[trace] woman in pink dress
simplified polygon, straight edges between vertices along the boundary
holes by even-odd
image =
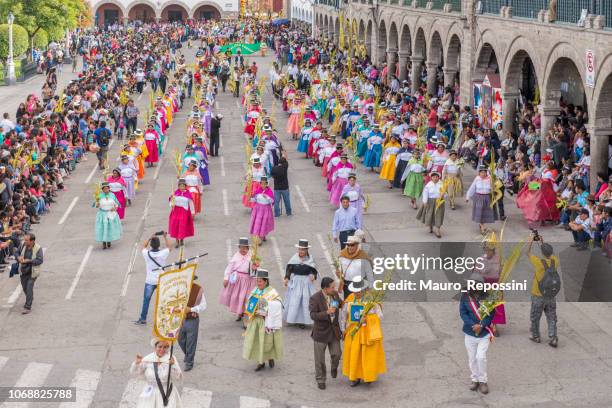
[[[336,165],[334,169],[331,177],[332,181],[332,185],[329,199],[334,208],[338,208],[340,204],[340,200],[344,188],[348,183],[348,179],[350,174],[354,167],[348,160],[347,154],[343,153],[340,157],[340,162]]]
[[[154,128],[154,122],[150,121],[144,135],[145,142],[149,155],[144,159],[149,168],[159,161],[159,150],[160,136]]]
[[[250,201],[254,203],[251,214],[250,227],[250,234],[260,237],[261,241],[266,241],[266,235],[274,230],[274,218],[272,208],[273,203],[274,205],[274,194],[271,188],[268,186],[267,177],[261,177],[261,178],[259,187],[253,191],[253,195]]]
[[[184,244],[184,239],[194,235],[194,225],[193,216],[195,211],[193,199],[191,194],[186,187],[186,181],[183,179],[179,179],[178,184],[178,188],[169,199],[171,208],[168,231],[169,235],[176,240],[176,248]]]
[[[126,202],[127,196],[127,185],[121,174],[120,168],[115,168],[106,180],[109,184],[110,190],[115,196],[119,202],[119,206],[116,210],[118,214],[120,219],[123,220],[125,215]]]
[[[300,122],[300,118],[302,115],[303,104],[302,103],[301,97],[298,93],[295,98],[294,102],[290,105],[289,110],[290,115],[287,122],[286,129],[287,133],[292,137],[292,140],[297,140],[301,130]]]
[[[251,271],[256,269],[257,265],[251,263],[252,253],[250,249],[249,239],[245,237],[240,237],[238,245],[238,250],[232,257],[224,272],[223,290],[221,292],[219,303],[228,307],[231,312],[237,315],[236,321],[240,321],[244,313],[246,300],[254,288],[256,281],[255,277],[251,275]]]

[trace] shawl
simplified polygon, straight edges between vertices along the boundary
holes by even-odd
[[[291,258],[288,263],[290,265],[298,265],[303,264],[311,267],[315,269],[316,269],[316,265],[312,256],[309,254],[307,258],[302,260],[296,252]]]
[[[370,258],[364,250],[360,249],[353,254],[351,256],[348,252],[348,248],[346,247],[340,251],[339,256],[348,259],[353,260],[358,259],[362,259],[366,260],[371,263],[371,259]]]

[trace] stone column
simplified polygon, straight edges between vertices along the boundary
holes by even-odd
[[[412,90],[413,96],[417,92],[420,86],[421,66],[423,61],[423,57],[419,57],[411,56],[411,67],[412,71],[411,72]]]
[[[396,71],[396,57],[397,49],[392,48],[388,48],[386,53],[387,59],[387,65],[388,69],[387,74],[388,81],[392,81],[391,80]]]
[[[503,131],[505,132],[509,131],[513,133],[517,131],[516,116],[516,111],[517,101],[519,96],[519,92],[503,92],[503,103],[502,107],[503,117]]]
[[[402,81],[407,79],[407,67],[410,55],[409,53],[404,51],[405,52],[398,52],[399,76],[398,80]]]
[[[443,68],[444,78],[444,86],[447,87],[447,86],[452,87],[454,86],[455,78],[457,73],[457,69],[455,68],[449,68],[445,67]]]
[[[543,106],[541,113],[541,127],[540,131],[541,149],[541,153],[546,149],[547,145],[546,135],[548,134],[548,130],[553,126],[555,122],[557,117],[560,113],[560,108],[552,106]]]
[[[432,62],[426,62],[427,70],[427,92],[435,97],[437,94],[437,71],[438,63]]]
[[[382,66],[385,61],[386,63],[386,49],[384,45],[379,44],[376,49],[376,53],[375,60],[378,66],[379,70],[383,71],[382,70]]]
[[[597,173],[600,172],[607,174],[608,170],[608,154],[609,136],[612,135],[612,127],[610,127],[610,123],[607,123],[607,127],[600,127],[605,124],[596,123],[592,125],[587,125],[587,130],[590,135],[590,151],[591,161],[589,187],[591,191],[594,195],[597,182]]]

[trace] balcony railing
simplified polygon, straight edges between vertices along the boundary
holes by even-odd
[[[338,0],[317,0],[317,4],[322,5],[330,6],[335,8],[339,8],[340,1]]]

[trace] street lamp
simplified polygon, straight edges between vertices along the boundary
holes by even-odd
[[[7,63],[8,67],[7,84],[10,85],[14,85],[16,82],[15,71],[15,67],[13,57],[13,28],[14,16],[12,12],[9,12],[8,16],[9,34],[9,51]]]

